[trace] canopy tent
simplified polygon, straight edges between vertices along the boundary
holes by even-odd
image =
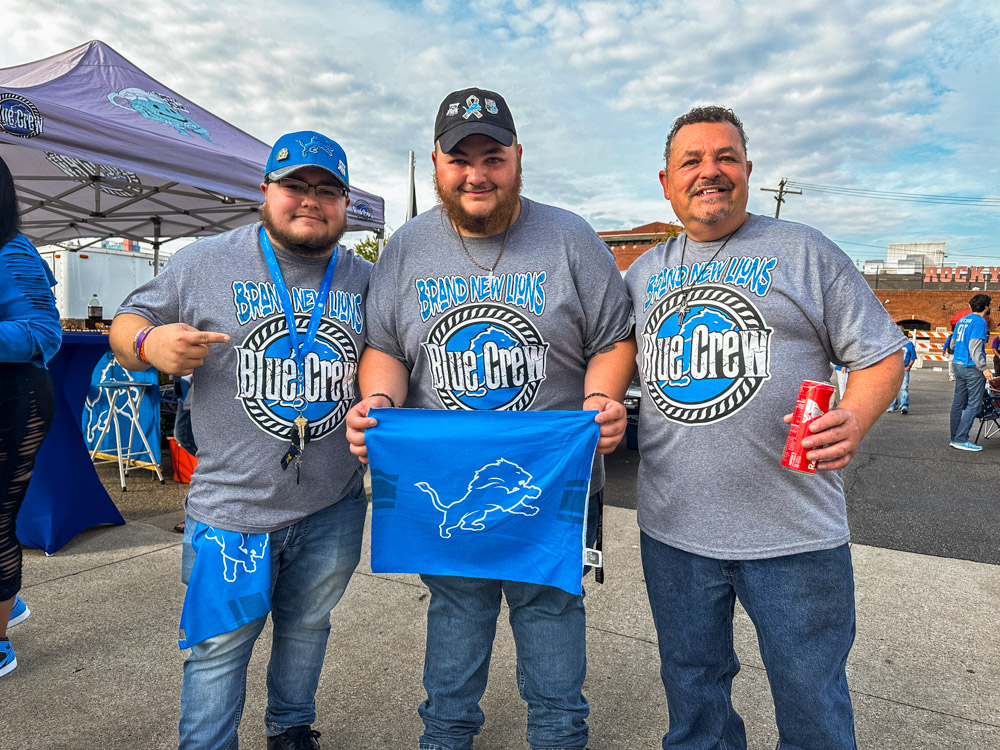
[[[93,41],[42,60],[0,70],[0,154],[13,173],[22,206],[22,230],[37,246],[79,239],[118,237],[152,240],[155,255],[164,240],[215,234],[255,220],[261,199],[259,187],[270,147],[157,82],[104,43]],[[352,186],[347,230],[381,230],[384,222],[384,200]]]

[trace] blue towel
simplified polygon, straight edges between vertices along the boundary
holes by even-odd
[[[600,431],[593,411],[472,411],[381,409],[371,412],[379,424],[366,432],[373,491],[371,562],[373,572],[417,573],[489,578],[551,585],[580,595],[591,470]]]
[[[217,529],[198,522],[192,537],[192,545],[197,556],[189,579],[180,621],[181,637],[178,644],[181,649],[189,648],[213,636],[232,631],[269,613],[271,608],[271,569],[269,543],[269,534],[248,534]]]

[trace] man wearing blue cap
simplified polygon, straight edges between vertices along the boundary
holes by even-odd
[[[344,438],[344,417],[355,399],[357,365],[365,337],[364,301],[372,265],[337,245],[346,227],[349,183],[346,155],[338,143],[316,132],[287,133],[274,144],[264,172],[261,222],[195,242],[173,255],[161,274],[132,293],[119,310],[111,329],[111,345],[120,363],[137,371],[151,366],[171,375],[193,374],[192,427],[200,452],[188,496],[181,576],[188,587],[181,619],[181,647],[192,649],[185,663],[181,698],[180,747],[185,750],[237,748],[248,660],[270,610],[273,630],[265,721],[268,749],[319,748],[315,722],[315,694],[327,646],[330,611],[340,599],[359,560],[367,504],[360,469]]]

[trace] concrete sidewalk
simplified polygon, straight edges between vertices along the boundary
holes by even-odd
[[[86,531],[53,557],[26,548],[23,595],[33,616],[11,632],[20,667],[0,681],[4,749],[91,750],[176,748],[182,654],[175,643],[184,588],[179,581],[181,537],[167,530],[180,513]],[[1000,746],[1000,643],[996,637],[1000,599],[1000,567],[855,545],[853,549],[857,580],[858,636],[849,666],[860,747],[881,750],[994,750]],[[331,641],[317,700],[323,748],[415,748],[421,726],[415,710],[423,696],[421,685],[427,591],[415,576],[372,575],[366,548],[359,571],[333,616]],[[592,705],[591,750],[657,749],[667,721],[654,632],[644,592],[634,511],[610,507],[607,512],[605,585],[588,584],[589,673],[585,691]],[[476,750],[524,749],[525,711],[514,682],[514,648],[505,620],[499,627],[489,686],[483,704],[487,719]],[[749,618],[739,610],[736,629],[737,649],[744,666],[734,685],[735,704],[746,720],[751,749],[772,750],[777,738],[768,688]],[[263,748],[264,673],[269,639],[266,631],[251,663],[241,740],[244,748]]]

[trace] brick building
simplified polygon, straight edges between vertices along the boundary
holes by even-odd
[[[606,231],[597,233],[610,247],[615,257],[618,269],[623,272],[628,269],[632,262],[647,250],[670,237],[679,235],[682,230],[681,226],[660,222],[653,222],[628,230]]]

